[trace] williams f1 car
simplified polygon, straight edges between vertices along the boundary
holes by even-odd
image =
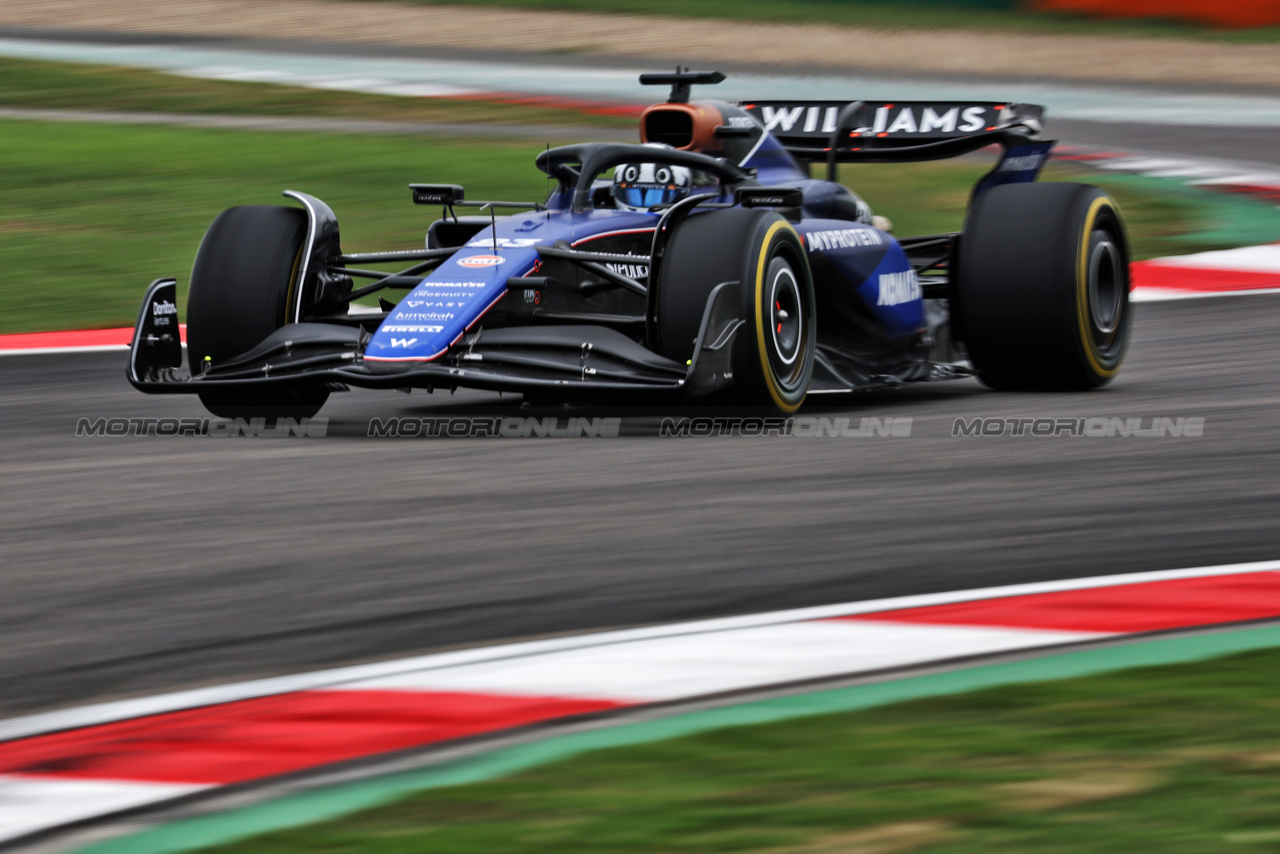
[[[654,394],[746,402],[793,413],[810,394],[856,390],[973,375],[995,390],[1063,390],[1096,388],[1115,376],[1125,353],[1130,322],[1127,235],[1117,205],[1097,187],[1035,181],[1055,142],[1039,139],[1043,108],[1016,103],[754,102],[690,101],[690,86],[719,83],[719,72],[642,74],[641,84],[671,85],[670,99],[647,108],[640,120],[640,144],[588,143],[545,150],[535,162],[556,184],[546,199],[529,203],[469,200],[459,184],[411,184],[413,202],[442,209],[420,248],[350,253],[341,248],[337,218],[324,202],[300,192],[284,192],[297,206],[246,206],[227,209],[209,227],[193,263],[187,307],[187,371],[178,332],[175,279],[156,280],[146,293],[132,344],[128,380],[146,393],[195,393],[212,413],[232,417],[315,413],[333,391],[349,387],[451,389],[459,387],[516,392],[537,400],[643,399]],[[841,163],[891,163],[952,157],[994,145],[1002,151],[997,164],[974,186],[964,228],[957,233],[895,238],[857,195],[835,180]],[[355,303],[378,293],[380,309]],[[403,267],[393,273],[366,268],[388,263]]]

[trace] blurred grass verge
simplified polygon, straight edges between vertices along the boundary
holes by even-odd
[[[1204,27],[1167,18],[1099,19],[1071,13],[1021,10],[1010,0],[705,0],[693,3],[687,0],[469,0],[469,5],[691,18],[794,23],[811,23],[891,29],[957,28],[1145,38],[1177,38],[1234,43],[1267,43],[1280,41],[1280,27],[1233,29]],[[397,0],[422,5],[456,5],[459,0]]]
[[[626,852],[930,852],[936,854],[991,852],[1134,852],[1274,851],[1280,832],[1275,804],[1280,796],[1280,692],[1273,675],[1280,666],[1280,650],[1267,649],[1196,663],[1136,669],[1053,682],[1008,686],[839,714],[715,730],[663,742],[601,750],[497,780],[418,793],[394,803],[324,823],[267,834],[207,850],[224,854],[470,852],[622,854]]]
[[[0,264],[15,273],[0,291],[0,332],[133,325],[144,285],[159,276],[176,275],[183,305],[188,272],[205,228],[222,209],[239,204],[287,204],[279,192],[297,188],[326,200],[339,216],[347,251],[417,247],[437,210],[412,206],[406,186],[410,181],[463,183],[470,198],[544,198],[548,182],[532,163],[542,146],[533,141],[196,129],[169,127],[0,121],[0,147],[7,159],[0,177]],[[1115,193],[1130,222],[1137,258],[1254,242],[1253,231],[1280,237],[1280,212],[1266,204],[1158,182],[1144,182],[1107,174],[1098,181]],[[845,167],[841,176],[906,235],[960,229],[969,188],[986,166],[973,160],[908,165]],[[1049,179],[1095,177],[1057,166]],[[1227,221],[1254,229],[1247,241]],[[548,127],[547,144],[578,141],[560,138]]]

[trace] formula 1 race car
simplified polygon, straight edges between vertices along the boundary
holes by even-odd
[[[301,207],[251,206],[227,209],[210,225],[193,264],[187,309],[189,373],[183,373],[174,279],[156,280],[146,293],[133,341],[127,377],[147,393],[196,393],[212,413],[229,417],[315,414],[332,391],[352,386],[401,389],[470,388],[518,392],[535,401],[650,400],[653,393],[764,405],[793,413],[808,396],[973,375],[996,390],[1064,390],[1097,387],[1115,376],[1125,352],[1130,321],[1127,239],[1116,203],[1096,187],[1073,183],[1034,183],[1055,142],[1038,139],[1043,108],[1012,103],[754,102],[689,101],[690,86],[720,83],[722,73],[679,71],[641,76],[641,84],[671,85],[670,98],[642,113],[639,144],[580,144],[546,150],[535,162],[557,185],[542,202],[475,201],[453,184],[412,184],[413,202],[442,208],[420,249],[344,254],[335,215],[323,202],[297,191],[284,192]],[[975,184],[963,232],[895,238],[857,195],[836,181],[837,164],[921,161],[957,156],[994,144],[1003,149],[997,165]],[[362,307],[355,300],[395,289],[408,291],[398,302]],[[391,273],[360,268],[360,264],[408,265]],[[812,164],[825,165],[825,179],[811,177]]]

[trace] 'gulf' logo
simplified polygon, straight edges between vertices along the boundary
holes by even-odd
[[[479,268],[495,266],[504,263],[505,259],[495,255],[474,255],[459,260],[458,265],[468,268]]]

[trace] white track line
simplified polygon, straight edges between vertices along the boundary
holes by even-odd
[[[573,649],[443,669],[434,667],[334,686],[341,690],[378,690],[433,691],[600,699],[640,703],[686,699],[699,696],[907,666],[933,661],[1078,642],[1110,635],[1103,634],[980,627],[917,625],[832,620],[798,622]]]
[[[1280,293],[1280,288],[1268,288],[1244,289],[1229,291],[1202,292],[1160,288],[1152,287],[1143,287],[1135,290],[1131,293],[1130,300],[1135,303],[1152,303],[1196,299],[1249,296]]]
[[[0,356],[15,356],[30,355],[82,353],[113,352],[129,351],[130,345],[91,345],[89,346],[52,347],[8,349],[0,349]]]
[[[1280,273],[1280,244],[1264,244],[1224,250],[1209,251],[1178,256],[1169,256],[1148,260],[1145,264],[1166,267],[1187,268],[1274,274]]]
[[[93,817],[168,800],[209,788],[203,785],[146,783],[123,781],[79,780],[0,775],[0,842],[38,831]]]

